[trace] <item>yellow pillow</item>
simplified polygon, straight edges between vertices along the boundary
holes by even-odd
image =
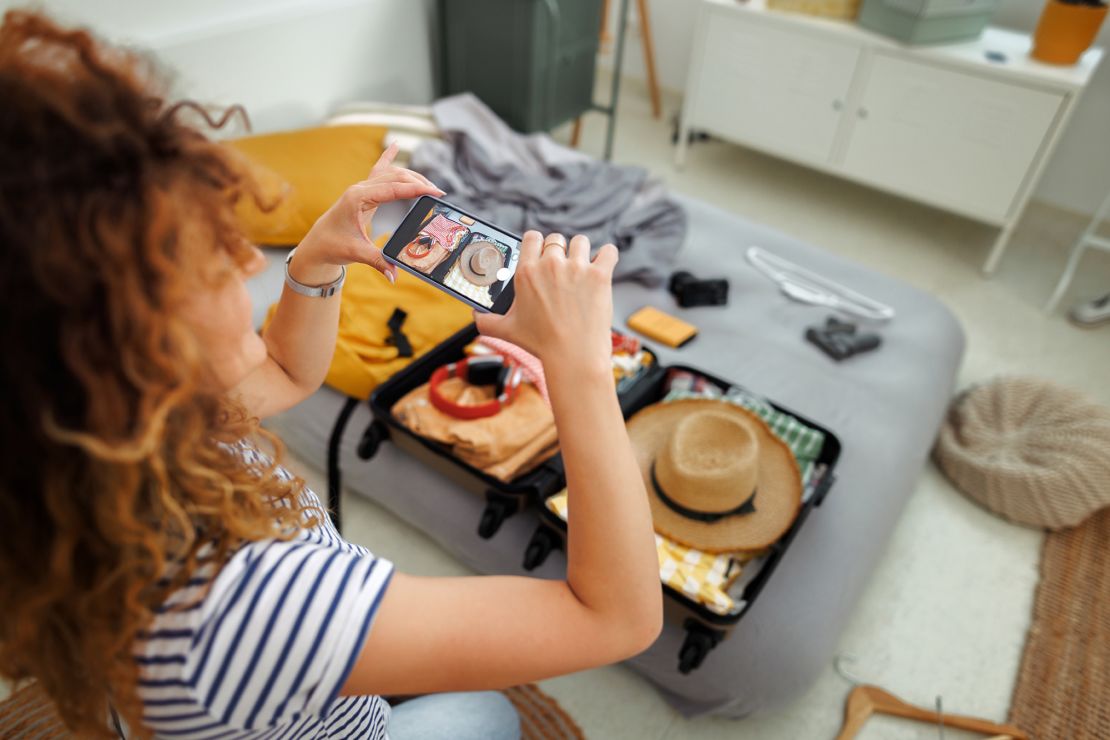
[[[298,244],[317,219],[332,205],[348,186],[365,178],[383,150],[383,142],[387,129],[378,126],[352,125],[322,127],[246,137],[229,141],[229,145],[245,157],[248,171],[258,184],[263,201],[271,203],[281,198],[279,205],[271,212],[264,212],[248,197],[242,197],[236,207],[236,214],[247,238],[259,245],[285,246]]]

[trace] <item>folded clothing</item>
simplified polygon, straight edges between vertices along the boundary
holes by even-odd
[[[496,355],[509,359],[518,365],[521,369],[525,378],[534,386],[548,404],[550,404],[542,362],[535,356],[520,347],[505,340],[492,337],[480,336],[478,340],[467,347],[465,351],[467,355],[479,356]]]
[[[679,591],[718,614],[729,614],[735,610],[735,602],[727,592],[730,585],[740,576],[745,559],[752,559],[753,555],[736,556],[705,553],[676,543],[656,533],[655,539],[659,564],[660,578],[663,583]],[[565,521],[567,517],[567,491],[565,489],[545,500],[548,509]]]
[[[552,411],[535,387],[526,382],[521,384],[512,402],[493,415],[476,419],[459,419],[443,412],[430,403],[428,383],[421,385],[398,400],[391,410],[397,420],[414,433],[450,447],[454,457],[502,481],[509,481],[531,470],[557,452],[557,436]],[[492,387],[471,385],[461,378],[447,378],[436,389],[445,398],[461,405],[474,405],[492,400],[494,393]]]
[[[734,587],[749,582],[764,559],[757,553],[707,553],[655,534],[661,581],[717,614],[726,615],[734,613],[743,606],[729,593]],[[801,469],[805,498],[812,494],[814,480],[821,474],[815,462],[824,444],[825,435],[788,414],[775,409],[765,400],[739,387],[722,388],[703,376],[691,372],[672,369],[664,382],[664,403],[682,399],[705,398],[736,404],[754,412],[766,421],[774,433],[786,442],[794,454]],[[565,490],[545,500],[546,507],[565,521],[567,517],[567,494]]]
[[[398,400],[391,409],[393,416],[413,433],[449,447],[453,456],[499,480],[507,482],[532,470],[558,452],[557,432],[547,393],[542,364],[539,359],[517,346],[503,340],[481,336],[464,350],[467,355],[500,355],[517,364],[526,380],[518,388],[515,398],[493,415],[474,419],[458,418],[442,411],[431,402],[429,384],[422,384]],[[655,357],[642,348],[635,338],[614,331],[612,336],[614,378],[619,392],[654,365]],[[462,378],[449,377],[437,386],[437,392],[448,400],[464,406],[478,405],[493,400],[495,391],[492,387],[472,385]]]

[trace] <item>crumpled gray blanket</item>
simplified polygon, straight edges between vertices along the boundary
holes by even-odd
[[[557,144],[547,134],[522,135],[512,130],[473,94],[465,93],[438,100],[431,109],[444,138],[421,143],[412,156],[411,167],[425,175],[446,192],[445,199],[499,226],[521,233],[527,230],[587,235],[595,247],[611,241],[621,250],[614,280],[634,280],[655,288],[663,282],[686,234],[686,213],[670,196],[661,182],[650,177],[643,168],[610,164]]]

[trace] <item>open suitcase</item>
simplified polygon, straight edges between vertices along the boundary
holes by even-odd
[[[821,474],[808,482],[801,510],[791,527],[767,552],[756,575],[744,585],[739,598],[742,605],[732,613],[721,615],[669,585],[663,582],[665,619],[673,624],[682,624],[686,634],[678,656],[679,672],[686,674],[698,668],[712,649],[725,639],[752,605],[771,577],[788,548],[814,508],[820,506],[835,480],[833,471],[840,454],[840,442],[830,431],[790,410],[771,402],[772,406],[825,435],[825,441],[815,462],[823,468]],[[696,374],[715,384],[723,391],[735,385],[697,369],[680,365],[657,366],[636,382],[622,400],[622,408],[627,418],[641,409],[662,399],[663,387],[668,371],[676,369]],[[566,547],[566,522],[541,502],[540,507],[541,522],[528,545],[524,556],[523,565],[526,570],[532,570],[542,564],[553,549]]]
[[[374,420],[364,432],[358,446],[358,455],[369,461],[382,441],[389,440],[412,456],[455,481],[465,489],[485,499],[486,506],[477,525],[479,536],[487,539],[493,536],[507,518],[529,506],[537,504],[565,486],[562,459],[558,453],[530,471],[508,482],[501,481],[454,457],[445,446],[415,434],[397,420],[390,411],[395,403],[412,390],[427,382],[436,368],[464,357],[464,348],[479,336],[473,323],[458,332],[379,386],[370,397],[369,404]],[[622,397],[621,404],[627,416],[627,404],[633,403],[626,392]],[[652,356],[654,370],[655,355],[645,348]]]
[[[553,549],[566,547],[566,523],[543,504],[566,486],[562,458],[558,453],[532,470],[507,483],[490,476],[451,455],[447,447],[412,433],[390,413],[394,404],[413,389],[429,380],[436,368],[464,357],[464,348],[478,337],[477,329],[470,324],[379,386],[369,400],[373,419],[358,444],[358,455],[368,461],[386,439],[487,502],[476,528],[482,538],[492,537],[508,517],[534,505],[540,512],[541,521],[524,553],[524,566],[528,571],[540,566]],[[718,614],[679,591],[663,583],[665,619],[683,626],[686,636],[679,654],[679,669],[683,674],[695,670],[743,617],[771,577],[779,562],[814,508],[820,506],[835,480],[834,469],[840,453],[840,442],[831,431],[771,401],[772,406],[825,435],[825,441],[815,463],[822,465],[823,474],[808,483],[800,514],[781,539],[768,549],[757,574],[743,587],[741,608],[730,614]],[[661,399],[667,372],[672,369],[684,370],[702,376],[723,390],[735,385],[701,370],[684,366],[660,366],[654,352],[647,346],[643,347],[653,358],[652,366],[632,382],[619,389],[618,398],[625,418]]]

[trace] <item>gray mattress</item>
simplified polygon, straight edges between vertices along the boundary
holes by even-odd
[[[805,523],[768,584],[728,639],[709,654],[701,668],[685,676],[677,671],[677,657],[683,636],[681,628],[668,624],[655,646],[627,663],[651,681],[670,704],[689,717],[713,714],[737,718],[781,706],[804,692],[831,658],[842,631],[921,472],[951,394],[964,346],[964,333],[952,313],[932,296],[867,268],[695,200],[681,199],[689,214],[689,234],[678,265],[700,276],[727,276],[732,284],[728,307],[679,310],[667,292],[624,283],[615,288],[616,324],[645,303],[679,313],[700,328],[700,336],[681,350],[660,349],[661,362],[691,365],[744,385],[833,430],[843,445],[836,482],[826,501]],[[345,487],[375,500],[428,534],[478,572],[522,574],[521,557],[538,520],[531,511],[511,517],[491,540],[482,540],[474,532],[484,503],[385,443],[371,462],[358,460],[354,448],[371,415],[363,403],[351,418],[341,451]],[[899,315],[884,329],[881,350],[836,364],[802,339],[804,327],[823,320],[828,311],[786,300],[772,283],[747,266],[742,253],[750,245],[758,245],[895,307]],[[273,424],[299,456],[323,466],[328,435],[344,398],[326,387]],[[564,555],[556,551],[533,575],[560,577],[566,572]],[[379,214],[379,229],[398,213]]]

